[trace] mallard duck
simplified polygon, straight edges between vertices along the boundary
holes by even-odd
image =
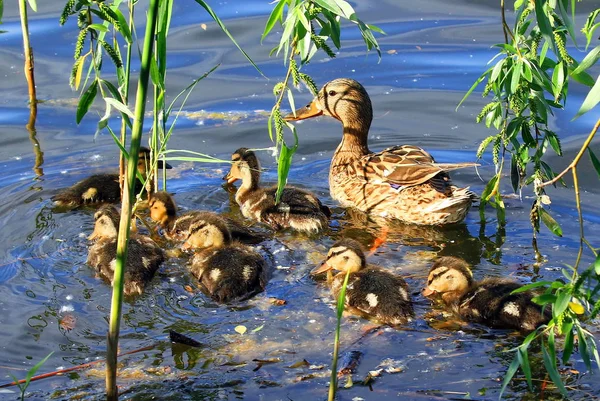
[[[151,195],[149,202],[150,216],[153,221],[157,222],[164,231],[164,235],[167,239],[176,240],[185,240],[189,235],[189,231],[195,221],[204,219],[207,215],[216,216],[216,213],[205,211],[189,211],[178,216],[175,202],[172,196],[168,192],[160,191]],[[242,242],[250,244],[256,244],[266,239],[266,236],[262,234],[249,229],[230,218],[222,216],[233,238]]]
[[[246,148],[240,148],[232,154],[232,164],[230,172],[223,178],[230,184],[241,178],[242,183],[237,192],[235,198],[244,216],[266,224],[277,230],[290,227],[294,230],[311,233],[323,230],[327,225],[331,213],[328,207],[323,205],[319,199],[311,192],[293,187],[286,187],[283,192],[279,203],[275,204],[275,198],[277,187],[259,188],[260,172],[259,162],[254,152]]]
[[[119,182],[119,174],[104,173],[93,175],[83,180],[53,196],[52,199],[56,206],[67,207],[74,207],[91,204],[104,203],[116,203],[121,201],[121,192]],[[150,149],[145,147],[141,147],[139,152],[137,168],[141,176],[145,180],[147,176],[147,171],[150,161]],[[136,179],[136,193],[139,193],[143,188],[143,182]],[[170,165],[159,160],[157,164],[158,168],[163,168],[171,169]]]
[[[340,78],[327,83],[310,104],[285,117],[288,120],[301,120],[321,115],[332,116],[343,123],[343,138],[335,152],[330,166],[329,183],[331,196],[345,207],[353,207],[368,214],[397,219],[405,222],[426,225],[440,225],[456,223],[463,220],[475,196],[468,188],[459,188],[451,184],[448,171],[478,165],[474,163],[436,163],[432,156],[421,148],[410,145],[395,146],[376,153],[370,151],[367,142],[369,130],[372,120],[372,108],[370,99],[364,87],[354,79]]]
[[[451,307],[454,312],[466,321],[483,324],[494,328],[515,329],[524,332],[532,331],[541,324],[547,323],[551,316],[547,310],[543,312],[539,306],[531,301],[536,294],[531,291],[527,291],[515,294],[510,293],[522,286],[518,283],[508,279],[496,278],[486,278],[479,282],[474,281],[470,267],[464,260],[454,257],[442,257],[435,262],[430,271],[426,287],[423,291],[423,295],[427,297],[438,295],[446,306]]]
[[[93,233],[89,236],[89,240],[93,241],[88,253],[87,264],[94,268],[102,277],[113,283],[114,271],[116,261],[117,241],[117,236],[120,217],[119,212],[111,205],[103,205],[95,214],[95,224]],[[141,294],[147,284],[152,278],[165,258],[162,249],[152,240],[147,236],[132,234],[129,240],[126,269],[124,277],[124,295],[130,295]]]
[[[365,255],[359,242],[351,239],[342,239],[333,244],[329,251],[325,262],[310,273],[314,275],[331,270],[341,271],[331,279],[331,288],[333,295],[337,300],[347,272],[350,272],[345,299],[345,307],[352,312],[368,318],[374,319],[384,324],[397,325],[410,321],[413,315],[413,309],[408,286],[401,277],[377,267],[371,266],[367,267]]]
[[[189,235],[184,244],[184,248],[195,248],[195,254],[192,260],[191,272],[199,281],[206,293],[217,302],[226,303],[246,299],[255,294],[263,291],[266,285],[266,263],[262,256],[249,247],[233,240],[224,220],[218,216],[206,214],[201,220],[196,220],[190,228]]]

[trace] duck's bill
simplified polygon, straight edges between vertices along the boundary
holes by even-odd
[[[164,161],[159,159],[157,162],[157,168],[164,169],[172,169],[172,167],[169,163],[165,162]]]
[[[228,183],[226,184],[231,184],[238,180],[238,178],[232,176],[230,171],[228,174],[223,177],[223,181],[224,180]]]
[[[428,287],[427,287],[423,289],[422,294],[423,296],[428,297],[429,297],[436,293],[437,292],[433,290]]]
[[[298,109],[293,113],[288,114],[283,118],[287,121],[296,121],[303,120],[309,118],[318,116],[323,114],[323,111],[317,107],[317,102],[318,101],[314,100],[306,106]]]
[[[88,236],[88,240],[92,241],[98,238],[99,237],[99,233],[95,230]]]
[[[311,274],[314,275],[322,273],[329,271],[333,269],[333,266],[329,265],[325,260],[320,266],[316,268],[311,271]]]

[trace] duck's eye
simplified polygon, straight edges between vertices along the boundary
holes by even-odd
[[[332,90],[331,90],[328,92],[329,96],[334,96],[338,93],[336,91]]]

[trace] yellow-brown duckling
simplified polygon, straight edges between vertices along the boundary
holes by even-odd
[[[233,240],[224,220],[217,215],[206,215],[200,220],[196,220],[190,229],[190,233],[184,244],[184,248],[194,248],[195,252],[191,267],[192,274],[198,279],[208,295],[217,302],[226,303],[246,299],[264,290],[267,280],[267,268],[266,263],[262,256],[249,247]]]
[[[121,201],[121,192],[119,182],[119,174],[104,173],[93,175],[81,181],[53,196],[52,199],[56,206],[73,208],[84,205],[89,205],[101,203],[116,203]],[[150,163],[150,149],[145,147],[141,147],[139,153],[137,167],[138,171],[143,179],[146,180]],[[139,193],[143,188],[143,183],[136,177],[136,193]],[[164,164],[160,159],[157,164],[158,168],[171,168],[170,164]]]
[[[411,320],[414,314],[408,286],[404,279],[392,273],[373,266],[367,266],[365,255],[359,242],[351,239],[342,239],[333,244],[328,253],[326,261],[319,267],[313,270],[310,274],[317,274],[332,270],[341,271],[333,279],[330,284],[333,295],[337,300],[347,272],[350,272],[345,299],[345,307],[350,311],[361,316],[372,319],[384,324],[394,325],[403,324]]]
[[[357,81],[346,78],[340,78],[326,83],[310,104],[286,116],[286,120],[301,120],[321,115],[331,116],[343,124],[343,138],[332,159],[329,175],[329,183],[331,196],[345,207],[353,207],[363,212],[376,216],[398,219],[405,222],[426,225],[439,225],[450,224],[462,221],[476,196],[466,188],[459,188],[451,184],[448,172],[456,169],[478,165],[474,163],[437,163],[429,153],[418,147],[410,145],[395,146],[376,153],[370,151],[367,142],[373,115],[371,101],[364,87]]]
[[[168,239],[182,241],[188,238],[190,233],[190,228],[199,220],[205,219],[208,216],[217,216],[216,213],[205,211],[189,211],[178,216],[175,202],[172,196],[168,192],[160,191],[151,195],[149,202],[150,216],[153,221],[157,222],[164,231],[164,236]],[[262,234],[249,229],[230,218],[222,216],[233,238],[242,242],[250,244],[256,244],[266,239],[266,236]]]
[[[254,152],[246,148],[240,148],[231,155],[233,163],[229,172],[224,178],[230,184],[239,179],[243,181],[237,192],[235,198],[240,207],[242,214],[246,217],[267,224],[276,230],[290,228],[299,231],[310,233],[318,232],[327,227],[331,213],[328,207],[323,205],[319,199],[311,192],[292,187],[286,187],[283,192],[279,203],[275,204],[277,187],[259,188],[260,172],[259,162]]]
[[[495,278],[487,278],[478,282],[474,281],[470,267],[464,260],[454,257],[442,257],[435,262],[430,271],[426,287],[423,291],[423,295],[427,297],[438,295],[446,306],[451,307],[454,313],[466,321],[482,324],[495,328],[506,329],[515,329],[525,333],[533,330],[540,325],[548,322],[551,317],[548,310],[542,312],[541,307],[530,300],[537,294],[530,291],[513,294],[510,293],[522,286],[518,283],[509,279]]]
[[[86,263],[95,269],[100,276],[113,283],[117,246],[117,236],[120,217],[119,213],[113,205],[103,205],[95,214],[95,224],[94,231],[89,237],[93,242],[89,249]],[[165,259],[163,251],[153,240],[146,236],[133,234],[130,238],[128,245],[128,254],[124,279],[124,295],[130,295],[141,294],[146,286]]]

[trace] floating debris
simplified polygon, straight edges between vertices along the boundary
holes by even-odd
[[[338,372],[338,378],[341,378],[342,376],[351,374],[355,372],[359,364],[363,354],[361,351],[356,350],[352,350],[345,353],[342,358],[341,367]]]
[[[170,329],[169,334],[170,341],[174,343],[181,344],[193,347],[201,347],[204,345],[203,344],[185,335],[176,332]]]
[[[394,374],[395,373],[399,373],[405,370],[405,368],[402,363],[401,361],[392,359],[388,358],[383,360],[382,361],[377,367],[378,368],[383,368],[386,373]]]

